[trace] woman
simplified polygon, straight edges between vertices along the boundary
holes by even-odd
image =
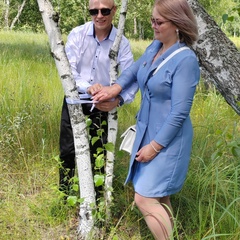
[[[146,50],[142,57],[129,68],[123,72],[114,85],[109,87],[103,87],[100,91],[92,92],[95,101],[103,101],[115,97],[122,91],[127,89],[133,82],[137,81],[141,92],[141,106],[137,116],[137,121],[136,125],[137,133],[132,153],[129,170],[126,182],[132,181],[135,192],[134,201],[142,213],[149,228],[156,239],[169,239],[171,235],[173,226],[172,215],[172,207],[170,201],[170,195],[179,192],[183,185],[187,172],[189,163],[193,133],[191,121],[189,115],[194,95],[200,76],[200,72],[197,59],[193,51],[188,48],[178,53],[164,64],[158,71],[154,73],[156,69],[163,60],[176,50],[185,46],[191,46],[197,39],[198,33],[196,21],[191,9],[186,0],[156,0],[153,8],[151,21],[155,39]]]

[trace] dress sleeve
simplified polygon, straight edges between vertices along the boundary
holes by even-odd
[[[171,104],[171,109],[164,123],[159,131],[156,136],[154,140],[160,144],[165,147],[171,142],[181,128],[185,119],[189,116],[196,88],[200,78],[200,72],[198,62],[195,56],[192,53],[192,55],[185,57],[178,65],[175,71],[172,76],[172,81]]]

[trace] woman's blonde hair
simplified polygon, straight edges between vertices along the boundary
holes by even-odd
[[[154,6],[160,15],[170,21],[177,27],[179,34],[179,38],[180,42],[184,42],[188,45],[191,46],[198,38],[198,29],[196,20],[192,10],[186,0],[155,0]]]

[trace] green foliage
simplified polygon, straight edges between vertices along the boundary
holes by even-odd
[[[58,155],[59,125],[63,94],[62,87],[53,60],[50,55],[47,38],[45,35],[29,33],[0,32],[0,107],[0,179],[1,183],[0,196],[0,239],[4,240],[13,239],[25,240],[46,239],[76,239],[76,231],[78,224],[79,203],[83,200],[79,197],[78,177],[74,177],[70,196],[66,196],[58,190],[58,172],[59,162]],[[240,180],[239,175],[240,171],[239,156],[240,132],[239,117],[214,89],[207,91],[201,82],[198,88],[191,114],[194,130],[194,138],[191,161],[187,178],[183,190],[172,197],[175,220],[175,226],[174,239],[209,239],[236,240],[240,239]],[[102,227],[99,239],[153,239],[141,215],[133,203],[133,190],[131,185],[124,186],[130,155],[122,151],[115,151],[116,158],[114,170],[112,218],[108,226],[105,226],[104,217],[105,207],[103,199],[99,199],[99,206],[93,211]],[[140,96],[138,93],[134,102],[118,109],[119,127],[116,149],[120,146],[120,135],[130,125],[135,123],[135,117],[139,107]],[[131,43],[135,59],[139,57],[149,42],[133,40]],[[103,175],[96,173],[95,177],[97,185],[103,183]],[[99,149],[99,162],[97,167],[101,166],[103,149]],[[113,144],[106,144],[104,148],[111,150]],[[233,38],[234,43],[240,42],[238,38]]]
[[[199,1],[208,13],[216,22],[227,35],[232,36],[239,36],[240,34],[240,30],[239,26],[240,21],[239,8],[239,1],[218,0],[199,0]]]
[[[37,32],[45,30],[40,12],[37,4],[37,1],[33,0],[28,0],[19,19],[14,28],[14,30],[31,31]],[[14,1],[10,1],[10,7],[9,24],[12,23],[13,19],[16,17],[18,9],[22,3],[24,1],[20,0],[12,0]]]
[[[82,24],[87,21],[90,20],[90,16],[88,14],[88,0],[67,0],[69,1],[61,0],[53,0],[52,3],[56,12],[58,12],[60,17],[60,25],[59,25],[63,33],[68,33],[75,27]]]
[[[228,14],[224,14],[222,17],[222,19],[224,24],[228,21],[233,22],[234,18],[233,16],[229,16]]]
[[[240,38],[234,37],[230,37],[230,39],[236,46],[240,51]],[[240,103],[238,100],[238,104],[240,107]]]
[[[227,31],[228,34],[234,36],[239,36],[240,34],[240,30],[239,26],[240,20],[240,5],[238,4],[237,6],[229,10],[229,14],[225,13],[222,17],[223,23],[223,27],[228,30]]]
[[[124,34],[128,37],[134,39],[153,39],[153,33],[149,19],[150,19],[153,2],[148,0],[146,1],[133,0],[128,2],[128,11],[126,17],[125,29]],[[226,34],[230,36],[239,36],[240,32],[239,25],[240,27],[240,18],[239,14],[240,12],[239,1],[229,0],[201,0],[199,1],[206,10],[213,18]],[[88,0],[52,0],[51,2],[55,11],[59,13],[59,25],[62,33],[67,34],[69,33],[71,29],[88,21],[91,20],[88,11]],[[28,0],[22,13],[13,30],[44,32],[44,26],[38,6],[37,1],[33,0]],[[8,20],[8,26],[9,28],[13,20],[17,15],[18,9],[23,1],[21,0],[11,0],[10,4]],[[7,6],[4,0],[0,4],[0,9],[2,13],[0,20],[0,29],[6,28],[5,17]],[[116,3],[118,7],[118,10],[114,20],[114,25],[118,27],[118,23],[121,6],[121,1],[117,0]]]

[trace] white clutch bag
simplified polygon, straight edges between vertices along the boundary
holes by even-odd
[[[133,146],[136,136],[136,125],[133,125],[129,127],[120,137],[124,139],[122,141],[119,149],[122,150],[123,150],[129,153],[130,154],[131,154]]]

